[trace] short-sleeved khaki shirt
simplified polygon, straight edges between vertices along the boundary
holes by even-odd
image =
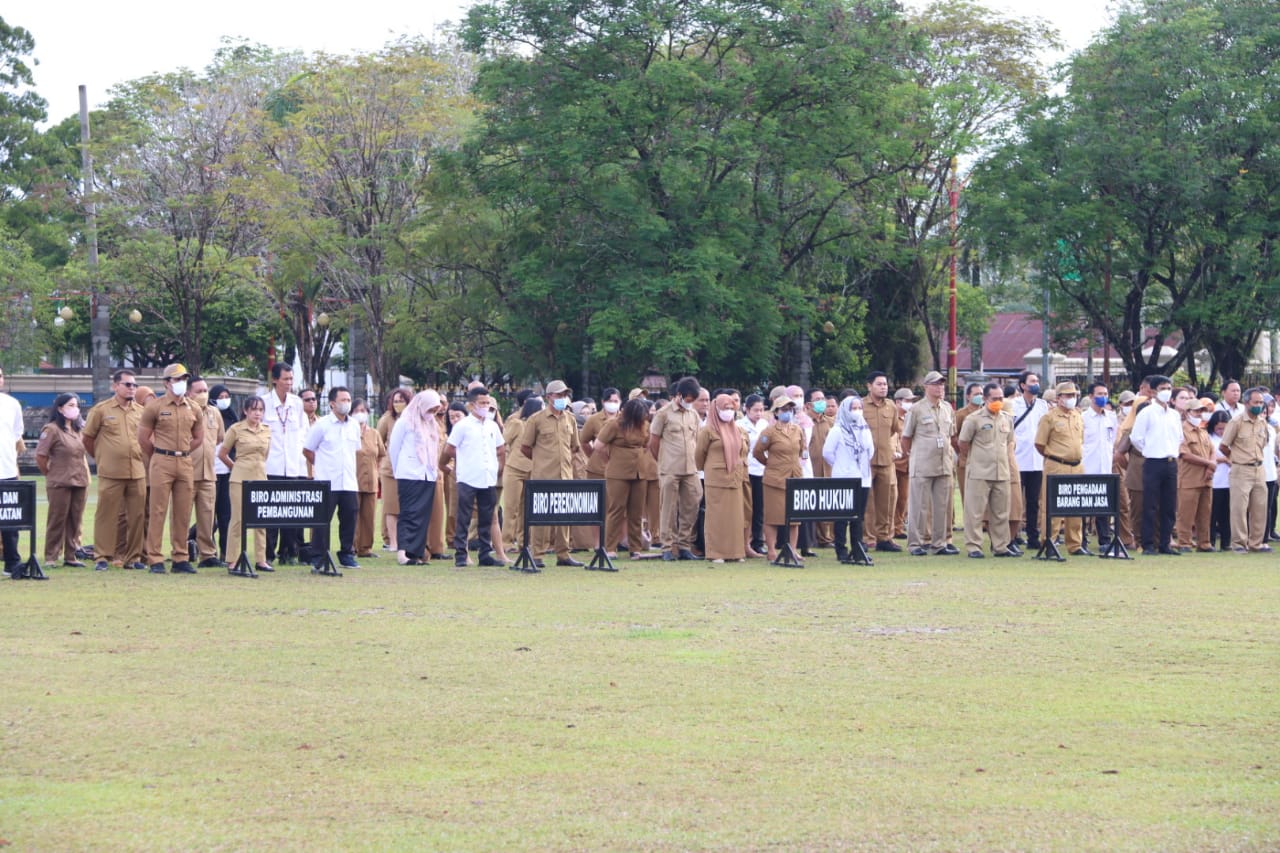
[[[1011,477],[1014,437],[1012,417],[1005,413],[992,414],[988,408],[968,412],[960,431],[958,442],[969,445],[966,466],[966,479],[1006,481]]]
[[[192,401],[167,393],[148,403],[141,416],[141,426],[152,430],[152,444],[156,449],[188,453],[197,437],[204,437],[204,424],[197,411],[198,407]]]
[[[574,479],[573,457],[580,449],[577,423],[572,414],[566,411],[558,412],[550,408],[545,408],[529,418],[521,434],[521,444],[532,449],[530,479],[538,480],[549,479]]]
[[[695,454],[698,433],[702,426],[700,416],[693,409],[684,409],[676,400],[655,414],[650,425],[650,435],[659,437],[660,441],[657,464],[659,475],[686,475],[697,473]]]
[[[910,476],[915,477],[938,477],[952,474],[954,461],[951,439],[955,428],[954,411],[949,403],[942,399],[935,405],[926,400],[921,400],[915,404],[907,414],[902,430],[902,437],[911,439],[910,456]]]
[[[111,479],[143,479],[146,475],[142,453],[137,437],[142,408],[131,401],[122,404],[113,396],[91,408],[82,433],[94,440],[94,455],[99,476]]]

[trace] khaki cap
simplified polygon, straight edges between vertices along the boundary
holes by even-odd
[[[1202,411],[1207,408],[1212,408],[1212,403],[1206,399],[1200,398],[1202,399],[1194,399],[1188,404],[1187,411]]]
[[[546,386],[545,392],[548,394],[556,394],[568,392],[570,391],[569,387],[561,380],[554,380]]]
[[[774,399],[770,411],[776,411],[787,406],[795,407],[796,405],[795,401],[788,397],[785,394]]]
[[[1120,393],[1118,400],[1120,405],[1126,405],[1132,403],[1136,398],[1135,393],[1131,390],[1125,390]]]
[[[937,384],[945,382],[945,378],[939,371],[931,371],[926,374],[923,380],[923,384],[928,385]]]
[[[910,388],[900,388],[894,393],[894,401],[911,400],[915,400],[916,397]]]
[[[1058,384],[1055,389],[1057,395],[1078,395],[1079,391],[1074,382],[1067,381]]]
[[[189,377],[190,373],[184,365],[180,363],[174,363],[165,367],[162,376],[165,379],[171,379],[183,377]]]

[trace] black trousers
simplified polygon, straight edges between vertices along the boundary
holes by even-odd
[[[300,556],[303,534],[301,528],[275,529],[268,528],[266,534],[266,547],[267,559],[269,563],[274,563],[278,559],[296,559]],[[299,478],[277,475],[268,475],[267,480],[286,480]]]
[[[330,532],[329,523],[335,510],[338,514],[339,526],[339,548],[337,552],[339,557],[354,557],[353,543],[358,513],[358,493],[353,491],[333,491],[325,526],[313,528],[313,537],[311,559],[316,559],[329,550]]]
[[[1267,520],[1264,532],[1264,540],[1269,539],[1276,538],[1275,528],[1277,515],[1277,491],[1278,481],[1267,481]]]
[[[1228,550],[1231,546],[1230,497],[1230,488],[1213,488],[1212,493],[1211,518],[1210,529],[1211,533],[1210,542],[1221,550]]]
[[[493,549],[491,538],[491,525],[497,501],[496,487],[478,488],[459,481],[456,486],[458,499],[458,511],[453,542],[456,557],[465,559],[468,551],[468,534],[473,507],[477,514],[477,538],[479,542],[479,554],[481,559],[490,555]]]
[[[216,479],[215,504],[215,528],[218,541],[218,555],[220,559],[225,560],[227,545],[226,541],[231,513],[231,507],[229,483],[230,474],[217,474]],[[238,549],[239,545],[234,546]]]
[[[1173,459],[1149,459],[1143,462],[1143,511],[1141,529],[1141,541],[1144,549],[1168,549],[1171,545],[1176,513],[1177,493],[1177,462]]]
[[[1039,512],[1043,475],[1043,471],[1022,471],[1020,474],[1025,508],[1023,526],[1023,531],[1028,543],[1038,543],[1040,538],[1039,521]]]
[[[400,504],[400,512],[397,523],[397,542],[407,558],[423,560],[426,555],[426,540],[436,492],[436,481],[397,479],[397,488]]]
[[[20,531],[14,530],[5,530],[0,536],[0,541],[3,545],[5,570],[9,571],[16,567],[20,561],[19,542]],[[2,479],[9,481],[17,481],[18,477]]]
[[[756,551],[765,551],[765,546],[763,528],[763,507],[764,499],[762,475],[749,475],[752,500],[751,533],[751,542]]]
[[[838,559],[843,559],[850,551],[853,543],[862,541],[865,509],[870,492],[870,487],[855,490],[855,506],[856,518],[851,521],[845,520],[839,520],[834,523],[834,548]]]

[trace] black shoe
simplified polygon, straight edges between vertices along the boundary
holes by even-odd
[[[173,564],[172,569],[172,573],[177,574],[196,574],[197,570],[193,567],[191,563],[187,561],[178,561]]]
[[[1177,549],[1169,547],[1161,547],[1158,552],[1162,555],[1177,556],[1181,556],[1181,553]]]
[[[202,559],[197,565],[201,568],[226,568],[227,564],[221,560],[215,557]]]
[[[835,553],[836,558],[838,562],[842,562],[846,561],[849,557],[849,553],[846,549],[840,548],[836,548]]]
[[[985,558],[985,554],[979,550],[973,550],[968,553],[968,557],[975,559],[981,559]]]
[[[1015,538],[1011,541],[1011,545],[1018,546],[1020,547],[1026,544],[1026,541],[1020,536]]]
[[[431,559],[436,560],[446,560],[446,555],[442,553],[435,553],[431,555]]]
[[[1039,539],[1028,539],[1026,543],[1027,549],[1032,550],[1038,551],[1043,546]]]
[[[904,541],[908,539],[908,536],[904,533],[899,534],[895,534],[893,539],[898,540],[902,540]]]
[[[533,562],[533,566],[537,569],[541,569],[545,568],[545,564],[543,560],[539,559],[535,559]]]
[[[559,558],[555,561],[557,566],[570,567],[583,567],[585,564],[571,557],[566,558]]]
[[[1008,551],[1010,556],[1020,557],[1024,555],[1023,549],[1012,543],[1008,547]]]
[[[355,569],[361,568],[360,567],[353,554],[348,554],[344,555],[339,555],[339,565],[344,568]]]
[[[61,564],[64,567],[83,568],[86,564],[78,560],[72,560],[70,561],[65,561]]]
[[[504,565],[503,563],[499,561],[490,554],[487,554],[479,558],[479,566],[496,567]]]
[[[95,554],[92,546],[87,546],[79,548],[75,552],[76,559],[85,560],[94,558]]]
[[[1160,553],[1157,549],[1153,548],[1144,548],[1142,552],[1143,556],[1155,556]]]
[[[256,564],[254,568],[258,572],[275,572],[274,567],[269,564]]]
[[[874,549],[879,552],[900,552],[904,549],[891,540],[878,541]]]
[[[997,551],[992,555],[997,558],[1014,558],[1022,556],[1022,552],[1017,550],[1012,545],[1004,551]]]
[[[928,550],[922,547],[917,547],[910,550],[910,555],[918,557],[927,556],[929,552]],[[877,546],[877,550],[879,550],[879,546]]]
[[[1093,552],[1092,552],[1086,547],[1082,546],[1081,548],[1068,552],[1073,556],[1093,556]]]
[[[808,549],[804,549],[800,551],[800,556],[806,558],[813,558],[819,555],[815,552]]]
[[[167,573],[164,564],[161,562],[150,565],[149,572],[153,574],[163,574]]]
[[[108,571],[109,565],[107,561],[103,560],[99,560],[95,562],[94,570],[100,572],[104,571]]]
[[[934,555],[958,555],[959,551],[952,545],[948,544],[941,548],[934,551]]]
[[[465,568],[467,565],[467,559],[468,559],[466,555],[459,556],[455,556],[454,563],[455,567],[461,568]]]
[[[676,559],[675,555],[669,550],[663,550],[661,558],[664,561],[675,561]]]
[[[678,559],[684,561],[696,561],[704,558],[699,557],[687,549],[679,549],[678,554]]]

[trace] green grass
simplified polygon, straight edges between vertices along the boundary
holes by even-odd
[[[50,582],[0,584],[0,633],[9,652],[0,661],[0,836],[19,849],[339,849],[1276,850],[1280,845],[1280,599],[1278,558],[1259,555],[1047,562],[887,556],[865,569],[812,558],[806,568],[623,561],[619,575],[551,568],[535,577],[499,569],[397,568],[386,556],[335,579],[291,567],[255,581],[206,570],[193,578],[55,568]]]

